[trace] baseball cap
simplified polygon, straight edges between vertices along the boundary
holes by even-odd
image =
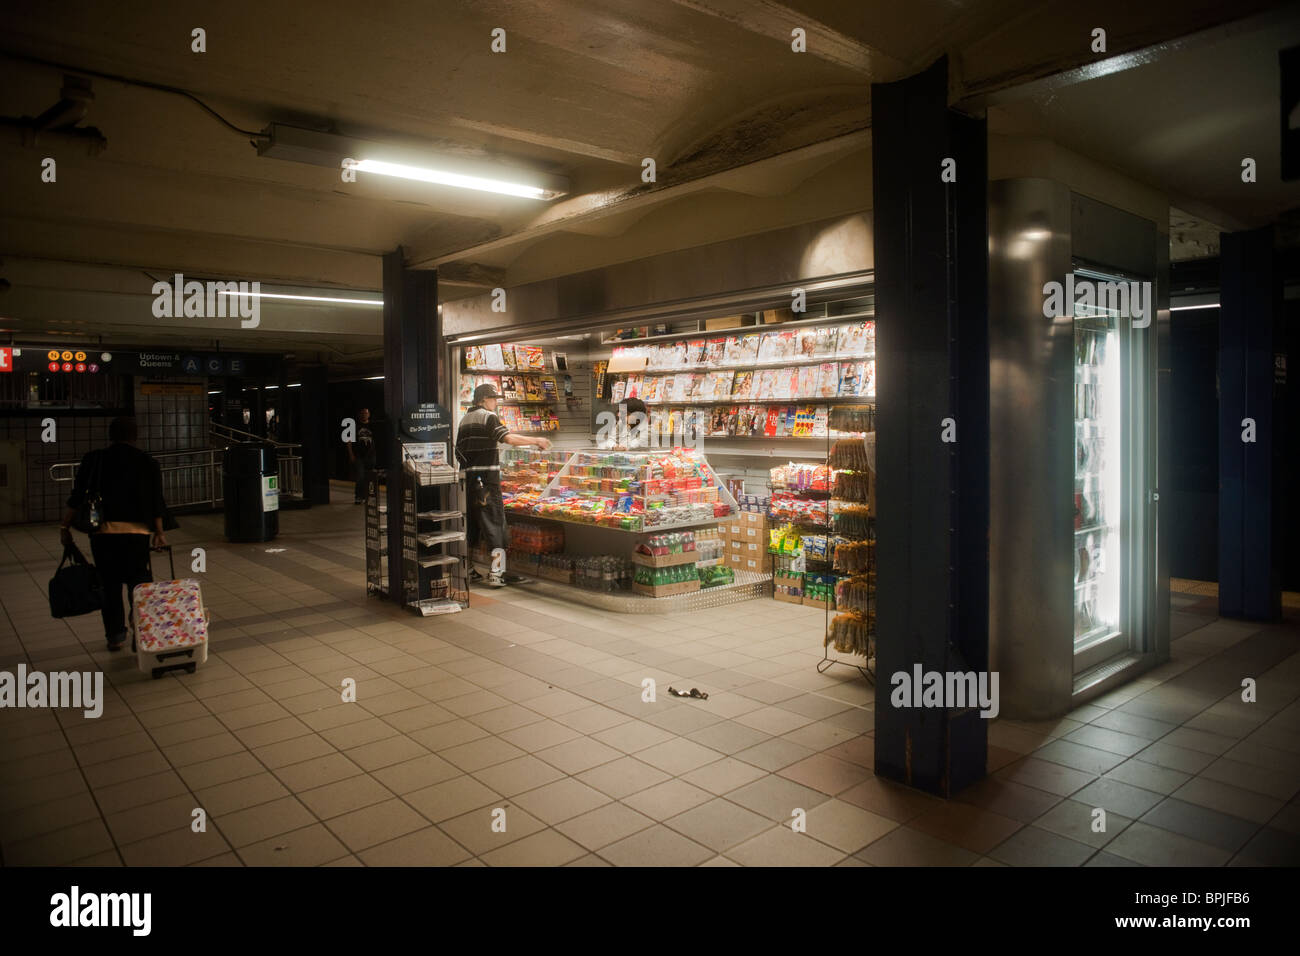
[[[499,396],[494,386],[490,383],[484,383],[475,388],[473,395],[473,402],[477,404],[488,398],[498,398]]]

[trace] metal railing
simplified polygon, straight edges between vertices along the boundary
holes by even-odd
[[[205,506],[216,508],[223,504],[223,481],[222,448],[206,448],[154,454],[153,458],[158,461],[161,469],[164,499],[171,509]],[[278,484],[281,498],[303,498],[302,458],[298,451],[301,446],[293,443],[271,443],[276,445],[278,464]],[[57,483],[74,482],[79,462],[59,462],[50,465],[48,472],[51,480]],[[213,440],[224,442],[253,440],[264,441],[259,437],[222,426],[220,432],[215,425],[211,433]]]

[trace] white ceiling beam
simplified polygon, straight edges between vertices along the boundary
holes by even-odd
[[[782,3],[771,0],[673,0],[677,5],[721,19],[734,26],[771,39],[790,49],[793,40],[792,31],[801,27],[806,33],[807,55],[851,70],[867,78],[879,79],[883,75],[898,75],[906,65],[873,47]]]
[[[752,163],[677,183],[666,183],[650,190],[635,186],[613,188],[577,196],[553,204],[531,222],[506,235],[462,249],[446,250],[443,241],[418,242],[406,248],[408,266],[415,268],[441,267],[445,263],[478,256],[534,241],[557,232],[590,229],[593,222],[609,216],[642,213],[651,207],[707,190],[754,192],[753,179],[766,173],[785,174],[791,166],[806,163],[823,163],[828,156],[836,156],[864,148],[870,144],[870,131],[861,131],[786,152]]]

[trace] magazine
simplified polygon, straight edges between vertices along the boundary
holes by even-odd
[[[718,367],[724,364],[727,338],[713,338],[708,340],[704,360],[704,364],[710,367]]]
[[[775,437],[778,432],[778,423],[781,413],[780,407],[774,406],[767,406],[766,411],[766,416],[763,427],[763,435],[767,437]]]
[[[705,359],[706,351],[706,340],[701,339],[687,341],[687,347],[686,364],[691,367],[695,367],[703,364]]]
[[[648,404],[656,402],[660,400],[661,385],[666,380],[661,376],[646,376],[643,385],[643,390],[641,396],[642,400]]]
[[[733,409],[729,409],[723,405],[713,409],[708,435],[713,436],[727,436],[730,429],[734,427]]]
[[[812,433],[815,414],[814,409],[810,406],[802,406],[796,411],[793,429],[791,433],[792,437],[811,437]]]
[[[798,392],[799,372],[797,368],[789,368],[787,369],[778,369],[773,396],[778,399],[791,399],[796,397]]]
[[[676,370],[686,366],[688,355],[688,347],[686,341],[679,341],[669,345],[665,345],[661,351],[668,354],[660,356],[667,360],[662,367],[671,370]]]
[[[524,387],[527,401],[541,401],[544,396],[539,376],[532,375],[523,377]]]
[[[816,395],[823,398],[834,398],[838,394],[839,380],[839,367],[836,362],[824,363],[820,366],[819,385]]]
[[[875,373],[875,359],[864,362],[864,369],[860,385],[859,396],[875,397],[876,392]]]
[[[796,398],[805,398],[817,396],[820,376],[820,367],[815,365],[802,366],[797,372],[798,376],[796,387],[791,397]]]
[[[818,406],[814,409],[814,413],[811,434],[815,437],[827,437],[828,433],[829,411],[829,406]]]
[[[508,401],[520,401],[523,397],[517,376],[511,375],[503,375],[500,379],[500,387],[499,392],[503,400]]]
[[[472,400],[473,392],[475,388],[474,376],[463,374],[460,377],[460,383],[458,399],[460,403],[469,404]]]
[[[849,324],[840,328],[837,349],[838,354],[843,357],[861,356],[867,351],[867,327],[869,323],[864,321]]]
[[[627,376],[624,399],[640,397],[643,376],[638,373],[632,373]]]
[[[512,344],[502,344],[501,346],[503,361],[502,368],[510,370],[515,370],[523,367],[518,364],[515,348]]]
[[[725,400],[730,397],[734,372],[729,371],[716,371],[708,373],[708,379],[705,389],[704,399],[710,401],[718,401]]]
[[[689,389],[686,399],[692,401],[702,401],[707,400],[706,389],[706,384],[708,381],[708,373],[691,373]]]
[[[540,382],[543,400],[553,402],[558,399],[558,389],[556,377],[552,375],[541,376]]]
[[[854,397],[858,395],[859,384],[863,374],[864,362],[841,362],[840,367],[840,381],[838,395],[842,397]]]
[[[467,369],[473,370],[482,367],[483,363],[483,349],[479,346],[469,346],[465,348],[464,356]]]
[[[499,344],[488,345],[483,347],[483,353],[484,367],[494,370],[500,370],[504,368],[503,347]]]
[[[771,399],[776,397],[777,379],[781,370],[769,368],[757,373],[755,384],[752,389],[754,399]]]
[[[817,330],[812,329],[804,329],[797,331],[798,338],[797,359],[811,359],[816,357]]]
[[[614,380],[612,384],[610,402],[615,405],[621,403],[624,399],[627,386],[627,380],[623,378],[619,378]]]
[[[784,349],[790,343],[782,341],[783,335],[792,337],[790,333],[784,333],[772,331],[762,333],[757,362],[761,364],[773,364],[787,360],[791,357],[785,353]]]
[[[749,399],[753,387],[754,379],[754,372],[750,371],[737,371],[735,375],[731,388],[731,397],[738,399]]]
[[[545,354],[543,348],[536,346],[516,346],[516,351],[518,355],[518,349],[523,348],[527,359],[526,363],[520,362],[518,367],[536,371],[541,371],[545,369]]]
[[[833,327],[823,327],[816,330],[815,349],[815,358],[833,357],[836,353],[837,343],[837,329]]]

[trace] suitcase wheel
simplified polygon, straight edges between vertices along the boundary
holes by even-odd
[[[196,673],[196,663],[190,663],[185,666],[185,670],[187,674],[192,674]]]

